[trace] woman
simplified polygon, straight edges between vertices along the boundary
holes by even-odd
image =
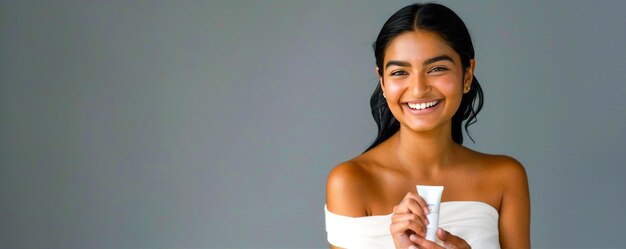
[[[364,153],[335,167],[328,176],[327,189],[326,224],[331,248],[460,248],[529,248],[530,206],[527,178],[523,166],[511,157],[479,153],[463,146],[462,124],[465,120],[465,128],[476,121],[476,114],[481,110],[483,93],[474,73],[475,66],[473,45],[465,24],[453,11],[439,4],[413,4],[400,9],[385,23],[374,44],[376,68],[380,83],[371,97],[372,112],[379,129],[377,139]],[[426,203],[416,192],[415,185],[433,185],[444,186],[436,243],[424,238],[428,221]]]

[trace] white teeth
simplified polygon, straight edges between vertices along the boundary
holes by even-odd
[[[408,103],[408,105],[411,109],[422,110],[431,107],[435,105],[440,101],[436,100],[434,101],[423,103],[416,104]]]

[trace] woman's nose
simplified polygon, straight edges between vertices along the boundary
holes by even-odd
[[[409,89],[411,93],[414,97],[422,97],[430,91],[430,87],[425,77],[420,76],[416,76],[411,80],[410,85],[410,89]]]

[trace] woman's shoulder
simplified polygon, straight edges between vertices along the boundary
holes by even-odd
[[[372,158],[365,154],[361,154],[361,155],[344,162],[338,164],[330,171],[329,176],[329,180],[338,180],[343,181],[347,180],[351,181],[366,180],[372,173],[373,168],[378,166],[376,162]]]
[[[508,196],[514,196],[528,190],[528,182],[526,172],[524,166],[517,160],[511,156],[503,155],[496,155],[470,151],[467,165],[465,165],[466,173],[480,179],[477,195],[484,199],[483,201],[490,204],[499,211],[504,198]]]
[[[490,182],[498,184],[503,190],[507,189],[513,185],[520,187],[527,186],[527,176],[525,168],[519,161],[512,157],[507,155],[499,155],[489,154],[472,151],[473,162],[472,166],[483,169],[485,173],[485,176],[489,177]]]
[[[487,169],[495,174],[505,178],[525,176],[526,174],[524,166],[520,162],[514,158],[510,156],[506,155],[492,155],[484,154],[483,159],[484,164],[487,168]]]
[[[362,154],[354,158],[336,165],[330,172],[327,179],[326,194],[326,200],[329,211],[342,215],[356,217],[364,216],[368,214],[367,199],[373,187],[376,178],[374,175],[375,168],[379,167],[375,161],[366,154]]]
[[[514,174],[518,174],[522,171],[525,171],[523,165],[519,161],[512,157],[507,155],[491,154],[484,153],[475,151],[470,149],[466,149],[466,154],[469,160],[465,160],[471,162],[472,166],[475,167],[477,166],[488,171],[501,174],[505,173]]]
[[[493,177],[502,187],[505,193],[510,193],[517,195],[521,191],[527,191],[528,187],[528,180],[526,171],[523,165],[513,157],[504,155],[491,155],[486,163],[489,167]]]

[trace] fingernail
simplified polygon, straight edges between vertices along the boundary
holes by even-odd
[[[410,244],[409,249],[418,249],[418,248],[412,245],[411,246]]]
[[[415,234],[411,234],[409,238],[410,238],[411,241],[416,241],[417,240],[417,236]]]
[[[429,209],[426,207],[424,207],[424,210],[425,214],[429,214]]]

